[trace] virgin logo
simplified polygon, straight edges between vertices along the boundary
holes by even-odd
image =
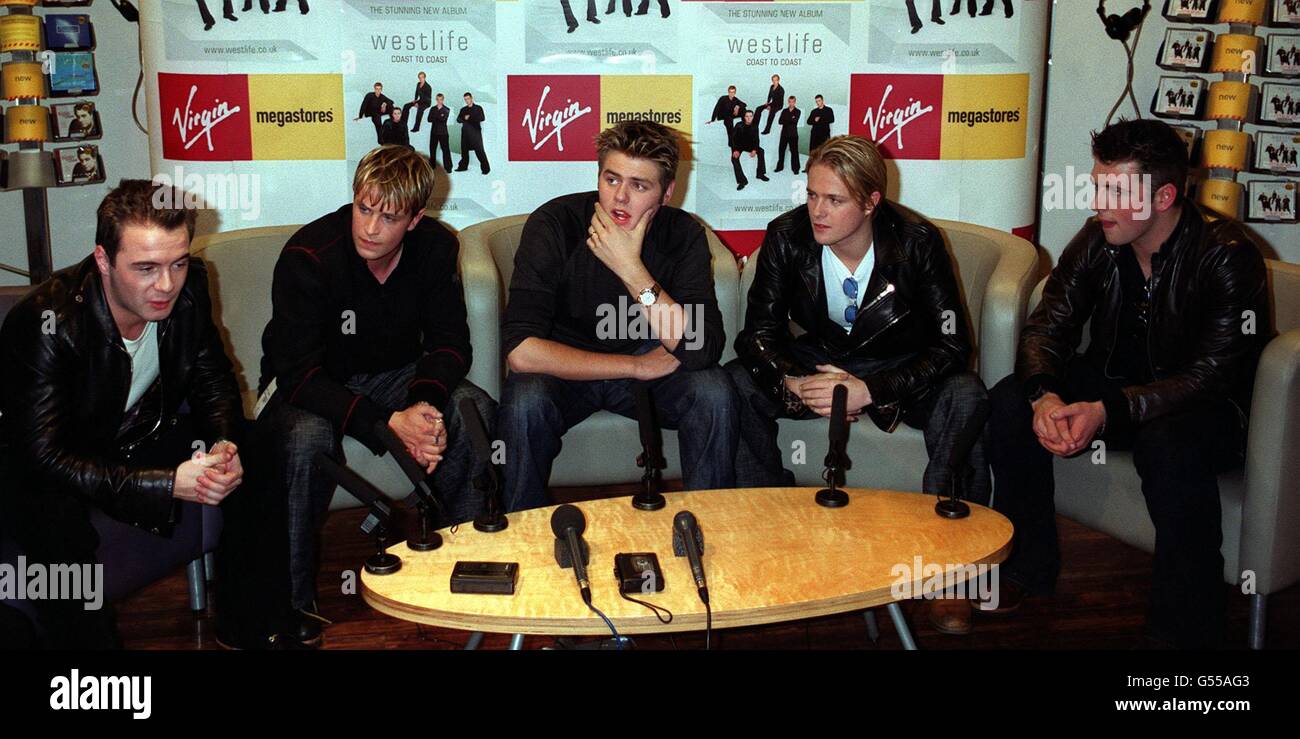
[[[562,152],[564,148],[562,132],[565,127],[592,111],[590,106],[582,107],[580,103],[570,99],[564,107],[545,112],[543,107],[552,87],[548,84],[543,89],[534,109],[525,111],[522,118],[522,125],[528,129],[533,150],[537,151],[551,139],[555,137],[558,150]]]
[[[238,105],[232,107],[224,101],[215,100],[216,105],[210,108],[198,111],[192,109],[193,100],[198,90],[198,85],[191,85],[183,113],[180,108],[174,110],[172,121],[183,143],[183,148],[188,151],[193,144],[201,138],[205,138],[208,152],[214,151],[212,131],[215,126],[242,110]]]
[[[903,138],[903,130],[908,124],[933,111],[933,105],[923,106],[919,100],[909,99],[908,105],[901,107],[889,107],[889,98],[895,86],[890,84],[885,87],[877,106],[867,108],[862,122],[869,128],[871,139],[878,143],[883,143],[894,136],[896,149],[900,151],[905,149]]]

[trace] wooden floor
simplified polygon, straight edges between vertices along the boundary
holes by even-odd
[[[975,632],[964,636],[943,635],[930,626],[921,601],[905,601],[902,606],[918,644],[922,649],[1123,649],[1151,647],[1143,638],[1144,610],[1148,593],[1151,555],[1063,518],[1058,518],[1064,567],[1055,597],[1028,600],[1011,618],[977,617]],[[364,512],[354,509],[331,513],[323,534],[323,564],[318,582],[321,612],[335,623],[325,631],[325,649],[462,649],[467,633],[404,622],[378,613],[366,605],[359,594],[342,594],[343,571],[357,571],[373,545],[357,530]],[[186,576],[183,569],[118,603],[119,628],[128,649],[217,649],[209,616],[194,619],[186,607]],[[888,616],[879,608],[880,640],[874,645],[868,640],[861,612],[797,622],[714,632],[713,649],[901,649],[901,645]],[[1268,647],[1300,649],[1300,584],[1269,598]],[[1229,602],[1229,648],[1245,648],[1247,628],[1247,597],[1236,591]],[[664,636],[636,636],[635,643],[642,649],[702,649],[703,632]],[[599,490],[578,488],[552,490],[558,502],[572,502],[615,494],[630,495],[635,489]],[[487,635],[480,648],[505,650],[511,638],[507,635]],[[527,636],[525,650],[556,646],[554,637]]]

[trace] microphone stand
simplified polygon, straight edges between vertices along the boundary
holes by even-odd
[[[644,511],[652,511],[664,508],[666,504],[666,500],[660,492],[662,488],[662,470],[666,467],[666,463],[659,451],[646,446],[642,453],[637,456],[636,465],[645,469],[641,480],[642,490],[632,500],[633,508]]]
[[[508,526],[508,519],[503,511],[499,497],[500,493],[499,480],[495,467],[489,463],[487,469],[475,481],[475,486],[483,493],[484,503],[483,511],[472,521],[474,529],[481,532],[494,533],[505,530]]]
[[[413,490],[417,498],[416,506],[420,521],[420,529],[418,537],[408,538],[407,545],[410,550],[420,552],[436,550],[441,547],[443,540],[434,525],[433,518],[441,507],[425,477],[424,471],[406,451],[404,446],[388,426],[386,422],[380,421],[375,424],[374,431],[402,470],[413,484]]]
[[[840,453],[833,448],[827,455],[824,463],[826,467],[823,474],[823,478],[829,486],[818,491],[815,496],[816,504],[829,508],[837,508],[847,506],[849,502],[849,496],[838,487],[839,479],[845,467]]]
[[[375,538],[376,552],[365,560],[364,567],[367,572],[377,575],[387,575],[395,573],[401,569],[401,559],[387,551],[387,529],[382,517],[378,515],[378,508],[372,506],[372,511],[362,523],[361,528],[364,533],[373,534]]]
[[[662,450],[662,439],[655,418],[654,408],[648,386],[641,384],[636,388],[638,421],[643,448],[642,453],[637,456],[636,465],[644,469],[641,483],[642,489],[632,500],[633,507],[642,511],[653,511],[663,509],[667,503],[662,493],[662,470],[667,467]]]
[[[961,500],[959,477],[957,468],[950,468],[950,480],[948,486],[949,497],[945,499],[941,493],[935,507],[936,514],[947,519],[961,519],[970,515],[970,506]]]

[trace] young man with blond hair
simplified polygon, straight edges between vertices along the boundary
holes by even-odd
[[[957,440],[979,422],[976,408],[987,401],[986,388],[970,367],[972,343],[951,260],[935,225],[886,201],[887,172],[876,145],[861,136],[838,136],[813,151],[807,163],[807,202],[769,223],[748,297],[745,327],[734,344],[739,358],[727,365],[739,396],[741,436],[736,468],[739,486],[777,486],[790,483],[777,442],[777,419],[829,417],[835,385],[848,387],[848,414],[855,420],[864,413],[883,431],[892,432],[900,421],[922,430],[930,459],[920,483],[925,492],[939,494],[959,483],[966,499],[988,501],[990,480],[982,449],[978,445],[967,460],[950,460]],[[942,630],[961,633],[970,629],[970,608],[963,599],[953,616],[935,619]],[[806,331],[796,337],[789,327],[793,321]]]
[[[474,460],[458,409],[460,399],[471,399],[489,424],[496,413],[492,399],[465,379],[472,358],[462,286],[458,274],[458,241],[449,229],[424,214],[435,180],[427,159],[406,147],[384,145],[362,157],[353,179],[353,202],[304,226],[288,240],[276,265],[272,292],[273,314],[263,336],[262,390],[276,386],[261,416],[274,426],[282,484],[288,497],[291,599],[302,616],[295,636],[310,647],[320,642],[315,608],[317,530],[324,519],[335,483],[316,469],[312,461],[319,451],[341,460],[341,436],[352,436],[378,456],[386,451],[374,427],[385,422],[417,462],[426,469],[443,498],[447,517],[457,522],[473,517],[481,507],[472,487],[471,470],[481,472],[487,460]]]
[[[679,153],[677,134],[660,124],[632,120],[604,130],[597,138],[598,190],[556,197],[533,212],[525,225],[516,258],[502,334],[502,348],[510,369],[503,392],[497,429],[506,445],[505,502],[510,511],[548,504],[546,487],[564,432],[601,408],[629,417],[635,416],[634,383],[647,384],[663,426],[678,429],[685,489],[691,490],[733,487],[736,434],[734,392],[718,362],[726,340],[713,285],[710,253],[704,228],[690,214],[668,205],[674,191]],[[635,321],[648,322],[649,331],[636,330]],[[612,327],[606,319],[613,314],[621,325]]]

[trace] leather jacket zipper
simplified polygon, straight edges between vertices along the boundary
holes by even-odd
[[[858,344],[859,348],[869,343],[886,330],[895,324],[903,318],[910,314],[910,310],[906,310],[892,317],[885,325],[881,327],[866,339]],[[882,291],[871,303],[862,309],[862,314],[873,308],[886,297],[895,292],[895,287],[893,283],[888,283]]]

